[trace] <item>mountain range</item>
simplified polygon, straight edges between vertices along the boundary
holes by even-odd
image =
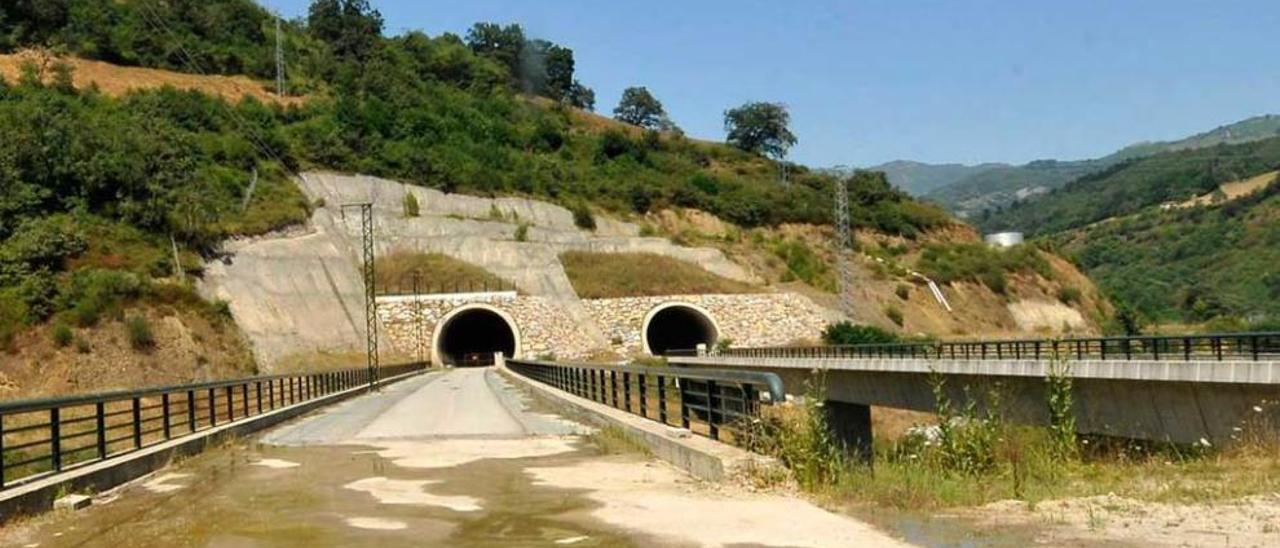
[[[906,160],[897,160],[869,168],[871,170],[884,172],[891,183],[912,194],[940,204],[957,215],[982,225],[984,215],[1001,210],[1016,202],[1033,200],[1082,177],[1099,172],[1126,161],[1172,151],[1196,149],[1226,144],[1245,143],[1280,135],[1280,115],[1263,115],[1226,125],[1178,140],[1135,143],[1102,158],[1082,160],[1039,160],[1021,165],[986,163],[972,166],[960,164],[931,164]]]

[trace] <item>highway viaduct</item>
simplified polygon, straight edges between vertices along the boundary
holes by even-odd
[[[1080,433],[1180,443],[1224,443],[1252,428],[1273,428],[1280,399],[1280,333],[935,343],[795,348],[742,348],[708,352],[679,351],[668,358],[674,365],[774,372],[780,376],[790,394],[803,394],[809,386],[817,386],[834,422],[833,427],[851,445],[865,450],[871,442],[870,405],[930,412],[937,411],[932,382],[942,381],[947,398],[956,403],[998,389],[1004,414],[1015,421],[1040,425],[1049,422],[1047,378],[1055,374],[1071,379],[1076,425]]]

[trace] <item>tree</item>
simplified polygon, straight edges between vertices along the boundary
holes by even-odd
[[[639,127],[651,129],[665,129],[671,126],[663,105],[644,87],[630,87],[625,89],[618,105],[614,110],[614,119]]]
[[[724,112],[725,128],[728,134],[727,140],[731,145],[746,151],[779,159],[785,157],[789,148],[797,143],[797,138],[789,129],[790,117],[786,106],[780,103],[752,102]]]
[[[315,0],[310,6],[308,18],[308,30],[312,35],[328,44],[335,55],[341,58],[363,59],[379,44],[384,23],[380,12],[370,6],[368,0]]]
[[[542,66],[545,76],[545,89],[543,94],[553,99],[560,100],[568,98],[573,91],[575,66],[574,52],[568,48],[554,44],[546,48]]]
[[[575,80],[572,85],[568,94],[564,99],[568,104],[574,107],[594,112],[596,100],[594,90],[586,86]]]
[[[494,23],[475,23],[467,33],[466,42],[473,52],[480,55],[491,57],[507,67],[512,78],[518,78],[520,71],[521,57],[526,41],[522,27],[518,23],[504,26]]]

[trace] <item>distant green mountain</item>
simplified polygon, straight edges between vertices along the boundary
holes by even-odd
[[[1243,198],[1184,208],[1148,206],[1134,214],[1057,233],[1050,237],[1058,251],[1074,259],[1116,303],[1129,307],[1150,320],[1166,322],[1201,322],[1227,319],[1214,328],[1265,329],[1280,325],[1280,182],[1275,182]]]
[[[1086,175],[1037,199],[1018,202],[1000,212],[987,216],[980,221],[980,226],[987,231],[1008,230],[1021,231],[1033,236],[1053,233],[1080,227],[1111,218],[1135,213],[1145,208],[1172,202],[1180,202],[1212,192],[1224,183],[1244,179],[1280,168],[1280,137],[1265,140],[1195,149],[1186,148],[1152,156],[1116,162],[1104,170]]]
[[[971,166],[962,164],[933,164],[904,160],[897,160],[869,168],[869,170],[883,172],[891,184],[915,196],[924,195],[936,189],[950,185],[979,173],[993,169],[1011,167],[1006,164],[990,163]]]
[[[1179,140],[1141,143],[1132,145],[1100,159],[1073,161],[1042,160],[1019,166],[999,166],[975,172],[953,182],[926,192],[922,197],[940,204],[960,216],[984,224],[981,219],[985,211],[995,212],[1019,201],[1033,200],[1078,178],[1107,169],[1123,161],[1174,151],[1203,148],[1225,144],[1245,143],[1280,135],[1280,115],[1266,115],[1251,118]]]

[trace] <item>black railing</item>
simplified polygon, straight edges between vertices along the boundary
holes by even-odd
[[[1259,333],[1083,338],[1028,340],[936,342],[833,346],[733,348],[712,352],[721,356],[761,358],[832,358],[990,360],[1022,359],[1037,360],[1058,359],[1186,361],[1255,361],[1280,359],[1280,332]],[[668,351],[668,356],[695,356],[697,351],[689,350]]]
[[[472,280],[449,283],[422,281],[415,286],[411,281],[400,280],[393,283],[379,283],[378,288],[378,296],[405,296],[489,292],[518,291],[518,287],[513,283],[503,280]]]
[[[758,417],[761,403],[781,402],[785,396],[781,380],[775,373],[736,371],[721,369],[644,367],[595,364],[566,364],[537,361],[507,359],[507,368],[520,375],[581,397],[672,426],[679,426],[714,439],[737,440],[745,421]]]
[[[0,490],[90,463],[118,457],[137,450],[212,428],[225,425],[337,392],[370,384],[370,369],[362,368],[324,372],[254,377],[244,379],[42,399],[23,400],[0,403]],[[421,363],[379,367],[376,377],[381,380],[424,369]]]

